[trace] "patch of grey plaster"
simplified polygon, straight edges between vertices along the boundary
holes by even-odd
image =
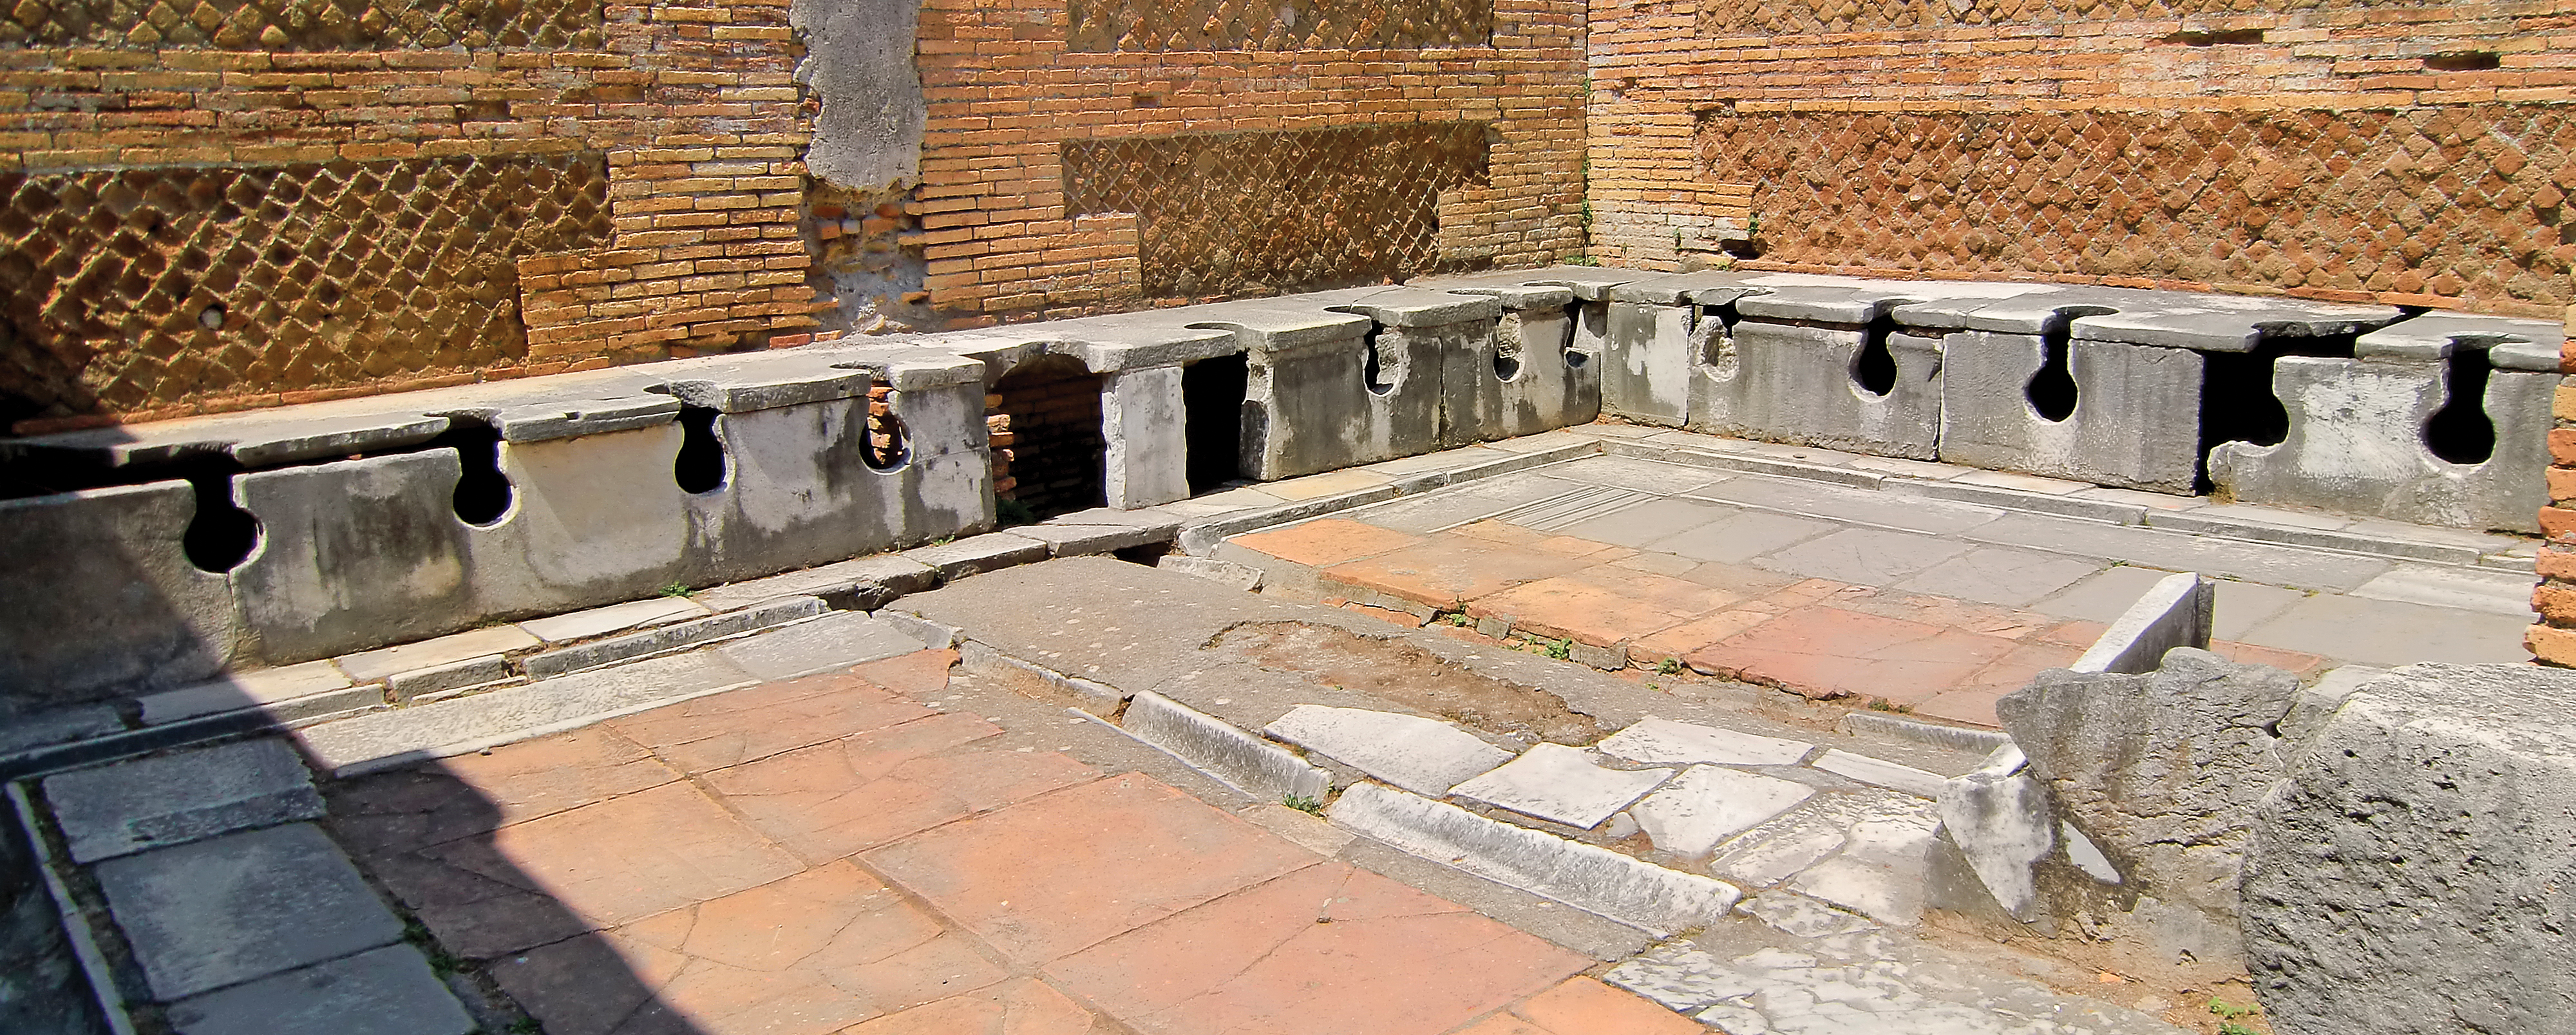
[[[807,55],[794,74],[821,102],[805,164],[813,174],[834,185],[857,189],[878,188],[917,181],[926,109],[919,72],[913,60],[919,13],[918,0],[863,0],[828,4],[815,0],[796,0],[790,7],[790,24],[804,39]]]

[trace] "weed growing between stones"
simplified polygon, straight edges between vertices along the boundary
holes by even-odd
[[[658,595],[665,597],[678,598],[684,598],[692,596],[696,590],[683,582],[675,581],[660,587],[657,591]]]
[[[1291,794],[1285,797],[1282,803],[1285,807],[1313,815],[1322,815],[1323,804],[1319,798],[1304,797]]]

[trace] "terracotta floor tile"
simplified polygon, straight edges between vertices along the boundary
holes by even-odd
[[[2070,665],[2082,655],[2083,647],[2041,641],[2019,643],[2007,654],[1974,673],[1955,687],[1957,691],[1989,693],[1998,696],[2021,688],[2040,672]]]
[[[2081,650],[2096,642],[2109,627],[2105,623],[2079,620],[2066,622],[2041,632],[2037,638],[2047,642],[2074,646]]]
[[[1446,537],[1379,556],[1333,566],[1321,573],[1328,590],[1334,583],[1368,589],[1449,611],[1463,603],[1519,584],[1560,575],[1586,565],[1578,558],[1459,537]]]
[[[701,773],[797,748],[918,719],[936,713],[858,677],[846,674],[824,674],[716,694],[608,722],[609,728],[641,744],[686,772]]]
[[[1345,602],[1337,606],[1346,610],[1407,628],[1421,628],[1429,620],[1407,612],[1371,605]]]
[[[1022,979],[976,992],[952,997],[857,1025],[841,1035],[1085,1035],[1097,1029],[1096,1018],[1083,1007],[1039,980]]]
[[[1423,541],[1418,537],[1342,518],[1326,518],[1284,528],[1258,532],[1233,538],[1230,543],[1284,560],[1315,567],[1324,567],[1405,547]]]
[[[1454,1031],[1453,1035],[1559,1035],[1544,1030],[1507,1013],[1490,1016],[1482,1021]]]
[[[960,656],[954,648],[922,651],[858,665],[849,671],[853,674],[903,696],[919,699],[942,692],[947,685],[951,670]]]
[[[1442,535],[1462,536],[1484,541],[1517,546],[1527,546],[1549,538],[1546,534],[1507,522],[1496,520],[1481,520],[1449,530]]]
[[[1097,777],[1098,772],[1056,752],[968,752],[940,755],[1001,731],[974,716],[951,713],[793,751],[707,774],[706,782],[755,827],[810,862],[839,858],[960,818]]]
[[[1456,905],[1346,864],[1328,862],[1157,921],[1049,966],[1047,974],[1145,1035],[1293,1031],[1358,1035],[1436,1035],[1581,970],[1591,961]]]
[[[344,848],[360,856],[415,849],[578,807],[676,780],[680,775],[638,745],[597,727],[330,785],[332,827]]]
[[[494,965],[494,977],[551,1032],[595,1030],[610,1003],[596,989],[640,984],[650,990],[651,1002],[638,1017],[650,1026],[707,1034],[820,1035],[887,1014],[994,984],[1006,976],[996,965],[873,877],[845,862],[830,864],[777,882],[650,918],[601,934],[536,949]]]
[[[1513,1007],[1511,1011],[1556,1034],[1597,1033],[1623,1035],[1705,1035],[1706,1029],[1696,1021],[1629,992],[1614,988],[1592,978],[1576,976]]]
[[[1588,563],[1609,563],[1637,555],[1636,550],[1574,537],[1561,535],[1545,537],[1529,544],[1532,549],[1542,552],[1585,559]]]
[[[1677,577],[1639,572],[1610,565],[1601,565],[1572,572],[1566,577],[1626,595],[1631,599],[1664,611],[1693,616],[1711,612],[1744,600],[1744,594]]]
[[[1864,595],[1845,596],[1832,602],[1833,607],[2011,640],[2026,639],[2062,624],[2062,619],[2012,608],[1937,596],[1880,589]]]
[[[1911,714],[1998,729],[2002,728],[1994,706],[2003,694],[1989,690],[1954,690],[1938,694],[1911,706]]]
[[[2013,641],[1830,607],[1814,606],[1794,610],[1741,634],[1683,656],[1698,671],[1786,687],[1811,697],[1855,695],[1910,705],[1952,688],[1981,668],[2010,652]]]
[[[1316,863],[1315,855],[1144,775],[1132,773],[1084,784],[904,839],[863,855],[870,866],[924,898],[1013,959],[1040,964],[1226,893]]]
[[[490,836],[458,840],[418,853],[419,863],[451,871],[426,902],[406,899],[455,951],[482,956],[526,946],[510,933],[530,926],[548,909],[565,913],[591,927],[611,926],[778,880],[802,868],[795,858],[742,824],[691,784],[674,782],[612,800],[501,828]],[[401,895],[403,882],[387,877]]]
[[[1515,631],[1555,638],[1567,638],[1604,647],[1677,624],[1690,614],[1668,610],[1647,599],[1641,599],[1571,576],[1535,581],[1475,599],[1466,605],[1466,614],[1478,618],[1496,617],[1510,620]]]
[[[1630,657],[1652,660],[1685,657],[1694,652],[1768,621],[1777,616],[1775,612],[1734,607],[1655,632],[1639,639],[1631,645]]]

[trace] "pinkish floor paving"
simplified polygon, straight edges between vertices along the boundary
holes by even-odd
[[[1346,518],[1327,518],[1229,540],[1238,547],[1313,569],[1323,599],[1417,627],[1425,610],[1507,623],[1514,636],[1627,647],[1632,666],[1653,669],[1671,660],[1704,674],[1782,688],[1815,698],[1854,698],[1950,721],[1995,726],[1994,703],[2041,671],[2072,663],[2104,628],[2101,623],[1919,592],[1851,584],[1727,562],[1698,561],[1487,520],[1420,534],[1400,533]],[[2212,649],[2231,658],[2283,667],[2306,678],[2329,666],[2320,655],[2219,640]]]
[[[1581,974],[1593,961],[1406,884],[1325,857],[1142,773],[1100,771],[1061,752],[1002,746],[999,727],[940,706],[950,652],[926,652],[854,669],[729,692],[444,762],[335,784],[330,796],[334,833],[449,952],[473,961],[552,1035],[887,1035],[894,1033],[1443,1035],[1682,1035],[1700,1026]]]

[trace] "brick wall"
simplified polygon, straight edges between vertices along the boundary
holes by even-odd
[[[791,76],[797,54],[784,0],[645,6],[564,0],[484,5],[447,2],[147,5],[101,0],[48,0],[0,10],[0,422],[23,430],[261,406],[801,341],[816,324],[800,223],[808,106]]]
[[[2552,504],[2541,511],[2540,522],[2545,535],[2536,564],[2542,579],[2532,598],[2540,620],[2529,629],[2525,643],[2542,664],[2576,668],[2576,377],[2563,379],[2556,392],[2549,443],[2552,465],[2548,475],[2548,494]],[[2576,364],[2576,338],[2571,338],[2561,353]],[[2570,306],[2564,317],[2568,327],[2576,330],[2576,306]]]
[[[1984,276],[2271,292],[2557,317],[2575,297],[2576,238],[2563,227],[2561,207],[2576,181],[2576,10],[2559,1],[2485,3],[2275,0],[2259,5],[2197,0],[2038,0],[1967,7],[1924,0],[1783,0],[1758,4],[1600,0],[1591,6],[1589,141],[1595,255],[1610,263],[1672,269],[1731,261],[1761,269]]]
[[[1542,264],[1582,252],[1582,6],[1569,0],[1301,0],[1273,6],[1206,0],[927,0],[921,14],[919,56],[928,109],[919,199],[930,303],[960,326],[1368,282],[1442,269]],[[1483,153],[1467,157],[1447,143],[1470,137]],[[1379,132],[1355,145],[1330,130]],[[1379,149],[1367,160],[1349,161],[1351,146]]]

